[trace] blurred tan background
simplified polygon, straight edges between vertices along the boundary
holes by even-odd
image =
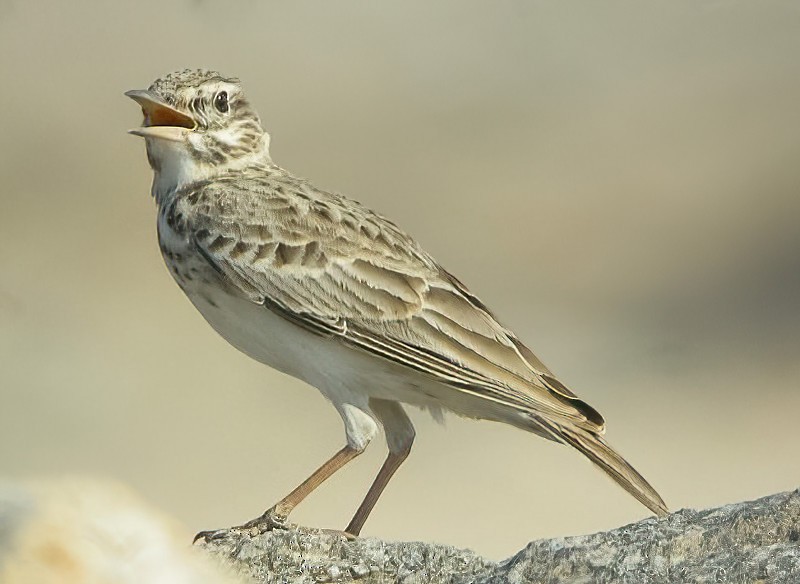
[[[649,478],[673,508],[714,506],[800,486],[800,358],[800,10],[795,2],[705,1],[572,3],[550,2],[199,2],[73,3],[0,0],[0,178],[0,475],[10,477],[93,474],[123,480],[194,530],[232,525],[251,518],[275,502],[343,443],[342,422],[316,391],[249,360],[216,336],[173,283],[159,256],[144,144],[124,131],[140,123],[140,111],[122,94],[174,69],[207,67],[240,77],[271,133],[274,161],[324,187],[346,193],[395,219],[470,287],[569,384],[608,418],[608,438]],[[365,536],[449,542],[500,559],[532,539],[597,531],[640,519],[647,512],[574,452],[510,428],[449,418],[444,428],[416,411],[418,443],[365,527]],[[339,528],[346,524],[383,459],[386,447],[380,441],[297,510],[296,521]]]

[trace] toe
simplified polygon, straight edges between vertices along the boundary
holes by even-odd
[[[197,543],[200,539],[207,543],[215,540],[220,539],[227,534],[228,530],[224,529],[214,530],[202,531],[196,534],[193,540],[193,544]]]

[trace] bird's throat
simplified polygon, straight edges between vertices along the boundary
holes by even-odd
[[[209,162],[194,154],[187,144],[148,138],[147,143],[148,160],[154,173],[152,194],[159,206],[163,205],[174,193],[186,185],[210,179],[255,165],[272,164],[268,151],[268,142],[265,140],[262,148],[256,149],[246,155],[227,159],[218,163]]]
[[[147,139],[147,148],[148,160],[154,173],[152,194],[160,207],[170,195],[185,185],[201,180],[207,179],[215,173],[214,167],[197,159],[184,144],[155,139]]]

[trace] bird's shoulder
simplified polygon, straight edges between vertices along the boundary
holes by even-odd
[[[277,167],[265,167],[226,175],[184,186],[174,197],[174,210],[166,212],[179,218],[192,242],[207,260],[254,301],[276,301],[292,311],[353,320],[376,321],[408,317],[420,308],[423,297],[430,285],[442,280],[442,270],[415,240],[383,216],[344,196],[322,189]]]
[[[277,166],[256,168],[190,184],[181,189],[175,197],[175,213],[186,220],[188,229],[200,240],[214,239],[208,243],[215,249],[227,249],[235,258],[257,260],[262,266],[266,263],[276,268],[323,268],[331,261],[363,261],[427,277],[435,277],[441,270],[437,263],[414,239],[386,217],[345,196],[316,187],[308,180],[292,175]]]

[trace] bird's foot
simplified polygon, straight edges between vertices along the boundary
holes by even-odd
[[[297,527],[287,521],[287,515],[279,513],[274,506],[260,516],[239,526],[223,529],[204,531],[199,532],[194,538],[193,544],[200,540],[207,542],[220,539],[232,531],[238,531],[247,533],[251,536],[255,536],[268,531],[272,531],[276,529],[289,529]]]

